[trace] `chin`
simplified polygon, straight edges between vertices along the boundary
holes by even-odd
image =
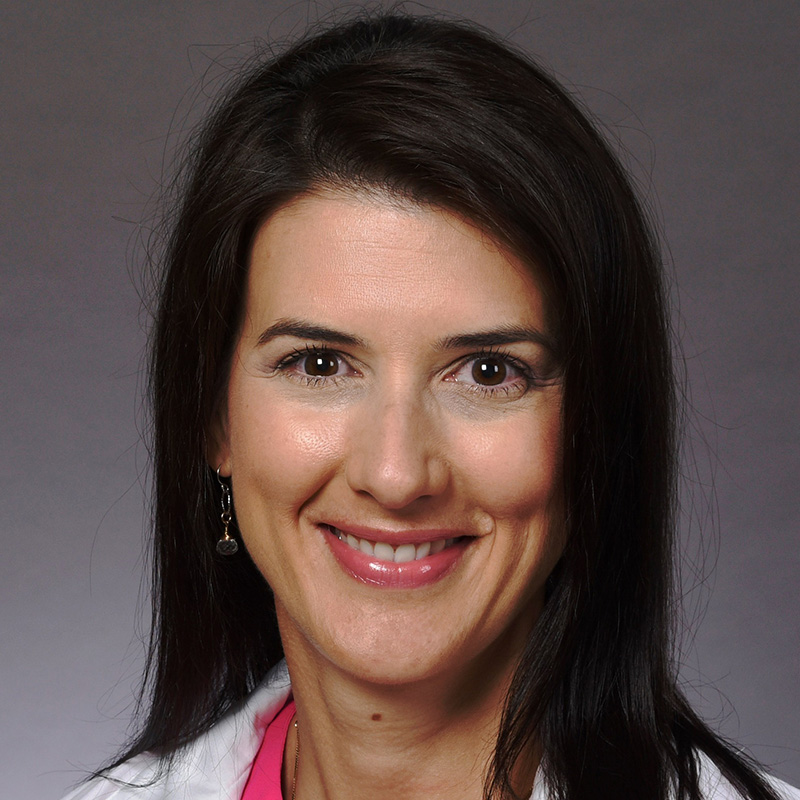
[[[396,612],[374,617],[371,625],[366,623],[364,615],[355,615],[348,626],[328,627],[312,640],[303,631],[313,626],[297,626],[284,610],[278,614],[289,666],[307,664],[319,674],[330,670],[348,678],[383,687],[398,687],[442,680],[454,690],[474,680],[492,684],[491,676],[504,682],[513,670],[534,622],[541,610],[544,594],[543,590],[529,599],[522,610],[513,615],[510,624],[507,617],[485,627],[479,618],[473,624],[457,626],[455,620],[441,619],[441,626],[431,627],[430,620],[421,618],[419,611]]]

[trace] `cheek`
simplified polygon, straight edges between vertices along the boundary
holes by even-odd
[[[520,523],[548,520],[557,511],[561,488],[561,464],[560,419],[556,414],[543,417],[535,417],[523,425],[517,420],[502,421],[490,426],[484,426],[475,436],[465,437],[461,460],[467,467],[471,490],[479,499],[479,505],[497,521],[503,520]]]
[[[334,415],[314,413],[309,409],[288,404],[261,387],[232,386],[229,399],[229,439],[231,451],[231,463],[236,499],[240,507],[255,501],[272,511],[295,509],[301,505],[325,483],[336,468],[343,440],[342,426]],[[248,387],[262,390],[247,392]]]
[[[244,543],[252,559],[277,595],[288,596],[299,583],[294,567],[298,562],[296,550],[301,546],[296,524],[298,512],[336,472],[342,438],[341,427],[331,419],[303,408],[297,408],[264,390],[262,381],[253,386],[232,386],[229,394],[228,427],[231,461],[234,510]],[[303,563],[307,566],[313,565],[315,553],[305,554]]]

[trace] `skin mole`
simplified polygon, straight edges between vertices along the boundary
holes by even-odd
[[[372,716],[372,720],[375,721],[380,721],[382,718],[382,714],[378,713],[373,713]]]

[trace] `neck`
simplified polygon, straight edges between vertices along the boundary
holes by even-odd
[[[505,698],[518,651],[515,641],[499,642],[495,649],[452,673],[431,676],[409,683],[386,685],[357,678],[325,660],[307,641],[289,631],[283,639],[297,708],[298,729],[291,728],[284,759],[284,797],[291,797],[295,750],[299,736],[300,754],[296,779],[296,800],[365,800],[379,797],[389,800],[409,800],[424,797],[433,800],[481,800],[487,768],[492,757]],[[517,771],[518,793],[524,797],[530,791],[539,757],[533,750],[523,755],[524,764]]]

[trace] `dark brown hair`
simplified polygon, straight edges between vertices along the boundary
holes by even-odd
[[[271,592],[245,551],[227,560],[214,552],[219,533],[216,478],[206,462],[206,439],[225,381],[243,298],[249,249],[257,226],[285,202],[316,187],[375,188],[414,201],[432,203],[464,215],[544,272],[553,288],[564,370],[564,471],[568,542],[511,688],[486,786],[486,797],[509,796],[512,765],[534,737],[544,748],[543,768],[554,798],[665,800],[669,794],[700,800],[697,753],[705,752],[742,794],[756,800],[775,798],[755,770],[695,717],[678,688],[672,650],[672,578],[676,460],[676,403],[660,257],[647,218],[616,158],[580,108],[541,67],[474,25],[392,14],[362,16],[302,40],[279,57],[259,59],[219,100],[191,150],[166,252],[152,354],[155,471],[154,622],[145,692],[150,712],[122,759],[148,749],[167,757],[238,705],[282,656]]]

